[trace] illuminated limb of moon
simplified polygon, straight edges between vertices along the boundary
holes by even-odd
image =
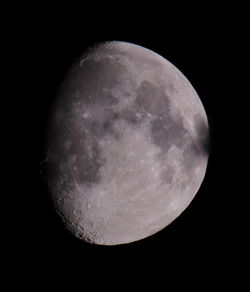
[[[204,177],[208,158],[208,124],[205,112],[197,93],[179,70],[166,60],[152,51],[129,43],[118,42],[100,44],[86,53],[79,62],[74,64],[59,93],[51,119],[48,140],[47,163],[49,167],[49,184],[53,200],[57,211],[61,216],[69,230],[78,237],[96,244],[113,245],[131,242],[147,237],[159,231],[172,222],[189,204],[197,192]]]

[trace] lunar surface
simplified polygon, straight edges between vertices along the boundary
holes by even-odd
[[[103,245],[114,245],[127,243],[139,240],[154,234],[168,225],[183,212],[190,203],[200,187],[206,171],[208,156],[207,142],[209,138],[207,117],[202,104],[195,90],[181,72],[167,60],[152,51],[134,44],[116,41],[99,44],[89,50],[72,66],[59,91],[54,104],[49,124],[45,164],[48,166],[48,183],[56,211],[61,217],[67,229],[77,237],[91,243]]]

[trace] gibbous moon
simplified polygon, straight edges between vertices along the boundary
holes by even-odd
[[[183,212],[191,202],[200,187],[206,171],[208,156],[207,144],[209,137],[207,116],[198,95],[184,75],[171,63],[153,51],[131,43],[115,41],[99,44],[87,51],[72,67],[61,87],[56,98],[49,123],[46,158],[45,163],[48,167],[48,183],[55,209],[62,219],[67,229],[77,237],[90,243],[102,245],[114,245],[132,242],[145,238],[156,233],[168,225]]]

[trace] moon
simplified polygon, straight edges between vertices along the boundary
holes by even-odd
[[[131,43],[116,41],[100,43],[89,49],[72,66],[59,90],[52,108],[49,123],[46,151],[47,180],[52,200],[56,211],[60,216],[67,230],[82,240],[99,245],[115,245],[128,243],[143,239],[156,233],[166,227],[186,209],[198,191],[204,178],[207,166],[208,156],[209,126],[204,108],[195,90],[185,76],[171,63],[153,51]]]

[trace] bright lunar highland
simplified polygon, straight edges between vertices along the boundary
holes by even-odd
[[[48,167],[47,177],[51,195],[56,211],[61,217],[67,229],[77,237],[91,243],[103,245],[114,245],[128,243],[145,238],[161,230],[177,218],[190,203],[199,189],[204,177],[207,165],[209,132],[206,114],[198,95],[184,75],[171,63],[156,53],[143,47],[125,42],[114,41],[99,44],[87,51],[71,68],[58,92],[50,115],[45,163]]]

